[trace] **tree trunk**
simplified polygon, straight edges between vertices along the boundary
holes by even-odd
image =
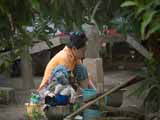
[[[32,64],[30,59],[29,58],[29,52],[27,47],[26,46],[23,50],[23,55],[21,57],[21,66],[22,80],[23,80],[22,83],[22,88],[27,89],[29,89],[34,88],[34,84],[32,72]]]

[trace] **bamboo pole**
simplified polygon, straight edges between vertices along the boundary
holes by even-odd
[[[95,103],[106,96],[109,95],[114,92],[118,91],[118,90],[128,86],[132,84],[136,83],[142,79],[143,78],[137,77],[137,75],[132,76],[128,81],[126,81],[119,85],[115,87],[110,90],[108,90],[98,97],[91,101],[85,104],[77,110],[72,113],[65,118],[63,119],[66,120],[72,120],[73,117],[85,109],[91,105]]]

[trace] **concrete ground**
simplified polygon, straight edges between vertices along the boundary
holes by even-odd
[[[0,120],[27,120],[25,116],[26,116],[26,112],[25,107],[24,105],[19,105],[13,104],[15,105],[11,104],[13,105],[0,105]]]
[[[135,72],[131,71],[125,71],[121,70],[123,71],[110,71],[105,73],[104,78],[106,89],[108,88],[106,87],[113,87],[118,85],[121,84],[121,83],[126,81],[130,79],[128,78],[130,78],[135,75]],[[142,98],[139,98],[132,94],[134,90],[138,87],[139,83],[136,84],[131,86],[130,86],[126,88],[124,88],[123,101],[121,107],[135,107],[139,109],[140,109],[142,104],[143,100]]]
[[[16,104],[6,105],[0,105],[0,120],[25,120],[26,110],[24,104],[26,102],[29,100],[30,91],[18,91],[16,97]],[[128,80],[131,76],[135,74],[135,72],[129,71],[120,70],[118,71],[111,71],[105,72],[104,77],[105,89],[107,89],[107,87],[112,87],[117,85],[123,82],[124,81]],[[131,106],[136,107],[140,107],[141,101],[142,100],[138,99],[134,96],[130,97],[128,96],[131,90],[132,91],[135,87],[133,86],[128,88],[127,87],[125,94],[124,92],[122,106],[123,107]],[[37,87],[40,81],[41,81],[41,77],[35,77],[35,84]],[[19,79],[14,79],[14,83],[16,83],[12,86],[17,86],[17,84],[21,84],[21,83],[17,81],[19,81]]]

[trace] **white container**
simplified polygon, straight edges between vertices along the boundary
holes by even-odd
[[[73,119],[76,120],[83,120],[83,117],[79,115],[78,115]]]

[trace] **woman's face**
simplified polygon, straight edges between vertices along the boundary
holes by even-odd
[[[74,52],[75,55],[77,59],[84,59],[85,57],[86,45],[85,47],[77,49],[78,48],[73,48]]]

